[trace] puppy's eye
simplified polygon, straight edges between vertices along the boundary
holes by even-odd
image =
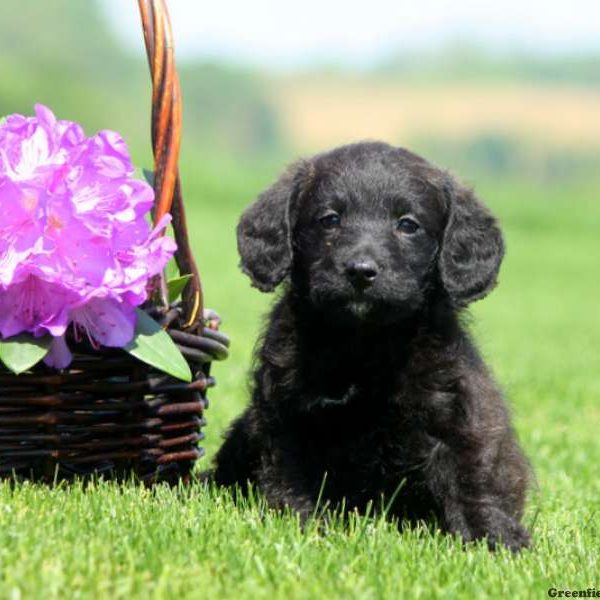
[[[320,224],[326,229],[333,229],[337,227],[341,224],[341,219],[339,214],[332,212],[325,215],[319,219]]]
[[[411,234],[415,233],[420,227],[420,226],[416,221],[412,219],[407,217],[403,217],[398,220],[396,227],[397,231],[404,233]]]

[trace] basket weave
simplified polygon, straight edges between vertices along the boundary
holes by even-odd
[[[74,358],[69,368],[59,372],[40,364],[18,377],[0,366],[0,477],[23,477],[46,481],[98,474],[117,479],[134,475],[147,482],[187,480],[195,461],[204,453],[197,443],[203,438],[204,411],[207,407],[206,390],[215,384],[209,374],[211,361],[227,358],[228,338],[217,331],[219,319],[215,313],[204,310],[201,283],[189,244],[177,164],[181,132],[181,101],[178,77],[174,65],[172,34],[165,0],[138,0],[152,79],[152,139],[155,162],[155,204],[153,214],[155,221],[170,210],[177,246],[176,260],[181,273],[193,274],[178,305],[167,306],[164,279],[158,277],[151,285],[151,300],[144,308],[170,335],[190,365],[193,376],[192,383],[184,383],[142,362],[120,349],[93,348],[84,340],[69,339]]]

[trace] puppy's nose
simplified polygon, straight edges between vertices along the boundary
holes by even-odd
[[[346,267],[346,274],[353,285],[363,288],[367,287],[373,283],[378,273],[378,268],[375,262],[370,260],[356,260],[348,263]]]

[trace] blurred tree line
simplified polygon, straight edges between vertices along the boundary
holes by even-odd
[[[102,127],[119,130],[133,146],[148,144],[148,128],[150,93],[150,80],[146,64],[122,50],[111,34],[95,0],[4,0],[0,5],[0,115],[16,112],[31,114],[35,102],[47,103],[60,117],[81,122],[89,134]],[[274,111],[262,89],[261,76],[248,70],[213,64],[195,63],[179,67],[184,99],[184,136],[187,143],[217,152],[268,154],[280,146],[281,140]],[[143,46],[141,25],[138,42]]]
[[[416,52],[406,51],[394,53],[382,61],[372,69],[372,73],[387,78],[400,78],[404,80],[426,80],[477,81],[481,82],[500,81],[526,82],[531,84],[552,83],[587,86],[600,86],[600,54],[585,54],[579,53],[549,55],[515,50],[508,52],[495,52],[475,43],[457,40],[429,52]]]
[[[60,117],[81,122],[88,133],[104,128],[114,129],[123,134],[143,165],[149,165],[149,132],[150,80],[146,63],[122,49],[113,36],[96,0],[3,0],[0,5],[0,115],[17,112],[31,115],[35,101],[47,104]],[[267,80],[268,74],[244,67],[198,61],[179,65],[184,100],[184,154],[222,157],[234,161],[278,157],[291,154]],[[579,86],[600,86],[600,56],[535,56],[519,53],[501,55],[491,53],[475,45],[461,42],[430,52],[400,52],[363,71],[353,73],[368,82],[387,81],[519,81],[530,84],[556,83]],[[599,171],[598,153],[554,149],[543,155],[530,155],[517,139],[495,132],[485,132],[468,139],[439,139],[403,140],[439,162],[466,172],[475,171],[496,176],[506,174],[525,176],[539,175],[545,179],[581,177]],[[323,73],[333,79],[345,69],[313,66],[310,71]],[[143,46],[141,26],[138,43]]]

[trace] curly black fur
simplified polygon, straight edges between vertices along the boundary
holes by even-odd
[[[520,523],[530,471],[517,443],[503,398],[459,319],[461,309],[494,287],[505,247],[497,221],[470,191],[417,155],[380,143],[362,143],[346,146],[295,164],[245,212],[237,230],[243,269],[261,291],[271,291],[284,280],[283,292],[273,309],[257,352],[252,402],[233,424],[216,458],[214,481],[225,486],[254,484],[274,507],[291,506],[305,518],[314,512],[320,492],[323,501],[362,511],[391,501],[390,514],[412,522],[434,517],[445,531],[459,534],[467,541],[485,538],[492,549],[499,541],[515,551],[529,543],[528,533]]]

